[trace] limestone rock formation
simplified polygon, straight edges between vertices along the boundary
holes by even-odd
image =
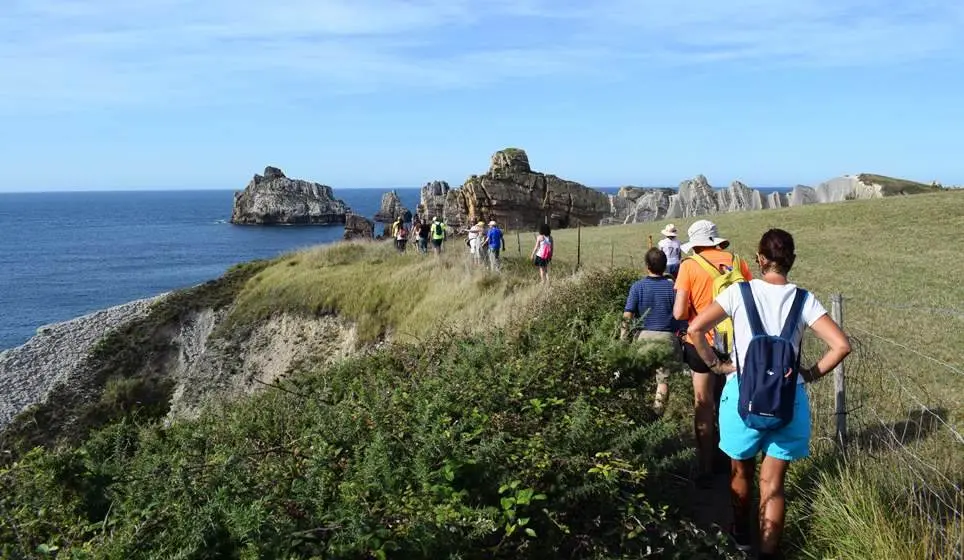
[[[459,188],[448,191],[444,196],[442,215],[449,226],[456,228],[465,227],[478,220],[495,220],[507,227],[533,229],[548,221],[552,228],[563,228],[578,225],[597,225],[610,214],[610,200],[605,194],[575,182],[562,179],[556,176],[532,171],[526,152],[511,147],[493,154],[488,172],[482,175],[473,175]],[[437,209],[437,197],[426,197],[426,189],[423,189],[422,207]]]
[[[602,225],[617,223],[632,223],[703,216],[723,213],[784,207],[794,205],[816,203],[815,199],[802,189],[796,199],[781,193],[772,193],[766,196],[739,181],[734,181],[728,188],[716,189],[711,186],[705,176],[700,175],[691,180],[683,181],[677,190],[661,188],[622,187],[617,194],[610,197],[610,215],[601,221]],[[810,187],[801,187],[812,191]]]
[[[816,204],[821,202],[818,197],[816,191],[811,187],[803,185],[797,185],[792,190],[788,198],[788,206],[793,207],[811,204]]]
[[[445,202],[451,189],[448,183],[444,181],[432,181],[422,187],[420,195],[420,203],[417,209],[417,213],[421,221],[430,221],[435,217],[443,218],[445,210]]]
[[[256,175],[243,191],[235,193],[231,222],[235,224],[282,225],[323,225],[344,223],[348,208],[343,201],[335,199],[331,187],[302,180],[298,180],[287,178],[280,169],[271,166],[265,168],[264,175]]]
[[[356,214],[350,213],[346,215],[345,229],[343,237],[345,240],[358,239],[374,239],[374,223],[363,216]]]
[[[374,215],[374,222],[387,223],[394,222],[397,218],[401,217],[405,223],[412,221],[412,213],[403,204],[396,191],[392,190],[382,195],[382,197],[379,211]]]

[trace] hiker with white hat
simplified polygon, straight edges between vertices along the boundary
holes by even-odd
[[[473,263],[480,266],[484,262],[482,261],[483,253],[482,249],[485,227],[485,221],[479,221],[469,229],[468,234],[467,242]]]
[[[688,321],[712,304],[716,296],[731,284],[751,279],[750,269],[744,260],[725,250],[730,242],[720,235],[716,225],[708,220],[698,220],[688,228],[688,241],[680,247],[683,253],[692,250],[695,254],[682,260],[675,286],[676,292],[674,315],[677,320]],[[692,342],[691,335],[687,334],[683,342],[683,357],[692,372],[694,395],[694,428],[696,437],[699,472],[696,482],[698,487],[707,488],[712,485],[714,469],[729,472],[729,460],[718,451],[719,431],[716,425],[718,407],[723,386],[697,351]],[[727,362],[732,344],[732,322],[723,322],[706,336],[721,361]]]
[[[681,245],[677,237],[677,227],[673,224],[667,224],[660,233],[665,237],[658,242],[658,248],[665,254],[667,259],[666,272],[675,280],[678,274],[681,260]]]

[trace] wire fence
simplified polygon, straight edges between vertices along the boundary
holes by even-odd
[[[931,534],[924,544],[927,558],[964,558],[964,439],[959,419],[955,422],[949,409],[959,397],[953,387],[964,387],[964,366],[933,355],[913,342],[884,334],[860,311],[849,308],[842,326],[850,337],[853,350],[844,365],[846,404],[841,408],[832,383],[818,383],[808,386],[816,453],[838,454],[843,463],[870,460],[881,462],[892,470],[891,484],[903,487],[906,501],[920,518],[926,520]],[[823,345],[812,336],[804,341],[803,356],[804,363],[811,363],[822,355]],[[903,311],[905,306],[870,300],[858,300],[863,306],[873,306],[875,313]],[[916,308],[919,313],[929,313],[944,320],[956,317],[957,309],[931,308],[922,305]],[[846,431],[841,439],[837,421],[842,414],[846,419]],[[926,381],[946,375],[944,389]],[[933,375],[928,377],[923,374],[929,369]]]

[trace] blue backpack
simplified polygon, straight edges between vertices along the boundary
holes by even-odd
[[[746,426],[761,431],[780,429],[790,423],[793,416],[800,357],[794,349],[793,342],[801,318],[803,304],[808,294],[806,290],[797,287],[789,315],[778,337],[766,333],[753,297],[750,282],[744,282],[739,284],[752,333],[742,368],[738,367],[738,382],[739,392],[738,411]]]

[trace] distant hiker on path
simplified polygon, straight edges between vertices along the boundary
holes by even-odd
[[[483,265],[483,252],[482,248],[485,241],[485,235],[484,231],[485,225],[483,221],[479,221],[469,229],[468,236],[468,243],[470,254],[475,265]]]
[[[431,234],[433,250],[436,256],[440,256],[443,248],[443,244],[446,238],[446,231],[445,224],[439,221],[438,217],[434,217],[431,227]]]
[[[530,258],[539,271],[541,283],[548,283],[549,279],[549,267],[553,253],[553,242],[549,225],[545,224],[539,226],[539,232]]]
[[[431,232],[431,224],[427,222],[420,222],[416,229],[418,246],[419,250],[422,254],[427,254],[428,250],[428,242]]]
[[[489,222],[489,228],[486,235],[489,257],[490,269],[498,273],[501,269],[501,253],[505,248],[504,236],[502,230],[498,227],[496,222],[493,220]]]
[[[709,306],[717,294],[730,283],[750,279],[750,272],[746,262],[725,250],[730,244],[725,238],[720,237],[715,224],[707,220],[698,220],[688,230],[689,241],[681,247],[683,252],[694,250],[695,256],[684,259],[681,263],[679,274],[675,284],[677,294],[674,307],[674,317],[681,321],[687,321]],[[712,477],[715,461],[718,471],[726,471],[726,460],[718,450],[719,433],[716,423],[718,407],[722,386],[693,346],[693,336],[688,334],[683,344],[684,359],[691,369],[694,392],[694,428],[697,445],[697,456],[700,472],[695,482],[699,488],[709,488],[712,484]],[[722,324],[707,339],[716,342],[716,352],[720,360],[728,359],[731,343]]]
[[[408,232],[403,223],[399,222],[397,228],[395,228],[395,241],[397,250],[401,253],[405,252],[408,241]]]
[[[741,550],[750,550],[753,486],[757,454],[763,453],[759,479],[759,510],[760,558],[779,558],[779,546],[785,523],[785,480],[789,462],[808,457],[811,429],[809,402],[804,385],[822,377],[834,369],[851,351],[849,340],[812,294],[788,282],[787,276],[796,259],[794,241],[789,232],[771,228],[760,240],[756,259],[763,279],[734,284],[724,291],[691,322],[689,332],[699,355],[714,374],[727,377],[720,406],[721,449],[731,458],[730,488],[734,513],[731,535]],[[735,364],[719,358],[705,336],[727,317],[732,318],[735,335]],[[829,347],[814,365],[804,368],[800,367],[800,345],[807,326]]]
[[[660,233],[665,237],[657,243],[659,248],[666,256],[667,262],[666,270],[672,277],[675,280],[678,275],[681,259],[681,245],[677,237],[677,227],[673,224],[668,224]]]
[[[669,384],[669,375],[683,372],[682,351],[677,334],[679,323],[673,316],[675,294],[672,280],[664,276],[666,265],[666,255],[657,248],[650,248],[645,255],[647,276],[633,284],[629,292],[625,306],[620,338],[624,340],[629,333],[631,321],[642,319],[642,329],[636,337],[636,341],[646,346],[655,345],[667,348],[673,357],[671,361],[658,368],[656,373],[657,387],[654,404],[654,411],[661,416],[668,400]]]

